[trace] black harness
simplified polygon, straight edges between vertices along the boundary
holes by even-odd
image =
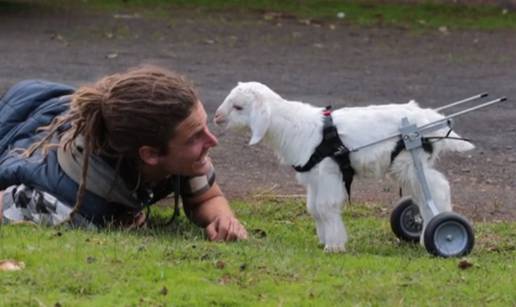
[[[311,170],[316,165],[326,157],[330,157],[338,164],[342,174],[349,199],[350,197],[350,190],[355,172],[351,165],[349,156],[350,152],[348,148],[344,145],[339,137],[337,129],[334,124],[331,115],[331,106],[328,106],[323,113],[323,138],[320,144],[316,147],[314,152],[304,166],[292,166],[298,172],[306,172]]]

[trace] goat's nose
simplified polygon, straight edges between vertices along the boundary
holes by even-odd
[[[225,118],[223,114],[219,112],[216,112],[215,115],[214,120],[214,122],[216,125],[220,125],[224,123],[225,122]]]

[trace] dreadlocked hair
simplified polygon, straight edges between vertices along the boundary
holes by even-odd
[[[82,172],[75,204],[69,216],[68,222],[82,205],[85,192],[89,162],[91,154],[98,154],[114,158],[117,162],[117,171],[122,159],[133,162],[137,165],[141,162],[138,155],[138,149],[145,145],[154,147],[166,154],[168,141],[172,138],[175,128],[190,115],[199,99],[190,81],[176,73],[152,66],[145,66],[131,69],[124,73],[116,74],[102,78],[94,84],[81,87],[72,95],[69,111],[63,115],[55,118],[49,126],[43,128],[47,133],[43,139],[27,149],[24,155],[29,156],[40,148],[45,155],[51,147],[62,146],[66,151],[78,137],[83,137],[84,141],[82,168]],[[51,144],[50,140],[57,135],[59,139],[59,144]]]

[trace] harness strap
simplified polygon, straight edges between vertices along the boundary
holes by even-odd
[[[355,172],[352,167],[349,156],[350,152],[348,148],[343,144],[338,134],[337,129],[334,124],[331,115],[331,106],[328,106],[323,113],[323,138],[320,144],[315,149],[308,161],[304,166],[292,166],[298,172],[305,172],[309,171],[326,157],[330,157],[338,164],[341,171],[349,199],[351,198],[350,190]]]

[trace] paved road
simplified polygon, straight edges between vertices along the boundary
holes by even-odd
[[[143,63],[151,63],[177,70],[187,75],[196,83],[211,115],[236,82],[253,80],[264,82],[286,98],[308,102],[318,105],[353,106],[418,100],[422,106],[434,107],[484,91],[490,92],[493,97],[505,95],[514,101],[460,117],[456,122],[456,131],[476,142],[477,149],[465,155],[450,155],[442,157],[438,166],[448,177],[452,185],[452,198],[457,210],[476,220],[516,219],[516,71],[516,31],[450,31],[443,29],[422,33],[396,28],[362,28],[341,24],[307,24],[294,20],[266,20],[259,14],[247,15],[185,11],[171,12],[171,18],[150,17],[132,12],[121,14],[44,10],[22,5],[15,9],[0,11],[0,92],[19,80],[30,78],[42,78],[76,85],[94,81],[97,77]],[[304,192],[295,182],[293,171],[287,166],[281,166],[269,149],[263,146],[248,147],[246,135],[226,134],[220,138],[220,146],[214,150],[212,155],[217,167],[219,181],[229,197],[251,197],[257,194],[295,195]],[[369,201],[382,202],[387,210],[396,199],[397,186],[387,180],[365,180],[354,183],[353,193],[355,202]]]

